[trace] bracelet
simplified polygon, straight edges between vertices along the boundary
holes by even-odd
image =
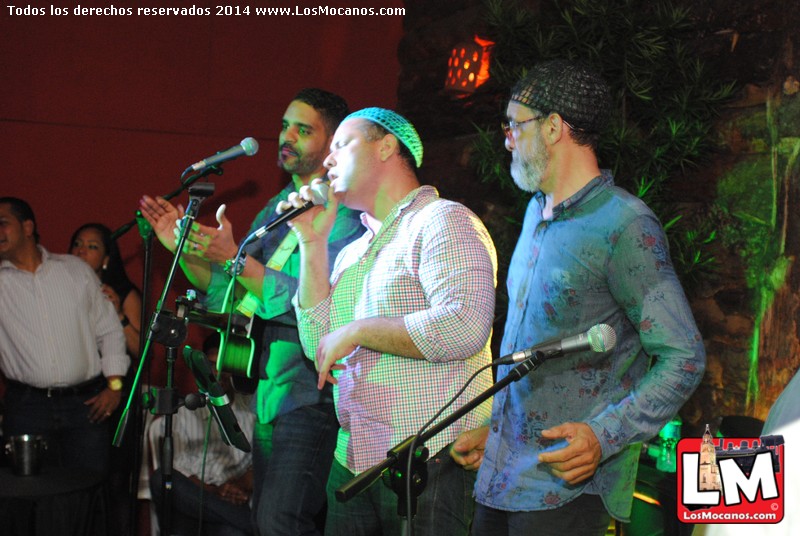
[[[130,321],[127,315],[123,315],[123,317],[120,321],[121,324],[123,328],[127,327],[130,323]]]
[[[231,277],[235,277],[239,275],[243,272],[247,258],[245,254],[244,256],[240,257],[236,263],[236,265],[234,268],[234,259],[229,259],[225,261],[224,267],[224,271]]]

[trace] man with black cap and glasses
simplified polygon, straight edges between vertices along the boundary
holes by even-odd
[[[615,186],[610,172],[599,168],[596,151],[599,135],[605,126],[611,105],[609,88],[600,76],[582,64],[557,59],[536,65],[514,88],[507,109],[505,146],[512,154],[511,175],[520,188],[533,194],[509,269],[508,281],[509,309],[500,353],[505,355],[542,343],[583,333],[599,323],[610,326],[617,339],[601,351],[581,351],[543,362],[542,366],[495,395],[490,424],[462,434],[453,447],[453,457],[467,468],[479,468],[475,492],[477,501],[473,535],[552,534],[604,535],[611,518],[629,521],[641,441],[651,438],[673,417],[699,384],[705,365],[705,350],[688,304],[670,260],[667,241],[658,219],[641,200]],[[508,374],[511,366],[500,366],[498,380]]]
[[[308,356],[316,358],[320,387],[333,382],[336,408],[341,427],[328,486],[329,497],[326,536],[400,534],[401,522],[397,513],[398,497],[380,481],[345,503],[336,501],[333,492],[358,474],[385,460],[387,451],[415,433],[466,384],[471,375],[490,361],[489,345],[495,297],[496,258],[493,243],[481,221],[463,205],[439,198],[434,187],[420,185],[415,172],[422,162],[422,144],[414,127],[398,113],[380,108],[367,108],[349,115],[336,130],[326,164],[332,187],[327,207],[316,207],[291,222],[300,239],[301,277],[295,301],[301,340]],[[431,454],[426,489],[419,498],[414,525],[417,536],[467,535],[474,504],[471,495],[475,474],[453,463],[447,447],[461,432],[488,420],[489,406],[485,404],[425,443]],[[366,233],[340,251],[329,280],[326,242],[339,203],[361,212]],[[456,408],[490,386],[491,376],[487,369],[454,402]],[[295,207],[311,197],[307,187],[289,199]]]

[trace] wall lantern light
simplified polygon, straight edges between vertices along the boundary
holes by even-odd
[[[491,48],[495,43],[475,36],[473,42],[460,43],[452,49],[448,62],[448,72],[445,84],[445,90],[470,94],[489,79],[490,54]]]

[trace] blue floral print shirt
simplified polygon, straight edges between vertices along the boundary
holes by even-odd
[[[545,361],[541,367],[501,390],[494,398],[490,432],[476,486],[476,500],[483,505],[507,511],[534,511],[560,507],[583,493],[599,494],[611,515],[625,522],[629,519],[641,441],[654,437],[665,423],[675,415],[699,383],[705,367],[705,350],[686,298],[672,266],[664,232],[656,216],[642,201],[614,185],[610,172],[605,171],[577,193],[554,208],[552,219],[543,219],[544,196],[539,192],[532,198],[526,213],[522,231],[511,261],[507,283],[509,305],[501,351],[503,355],[584,332],[599,323],[610,325],[616,333],[617,345],[608,352],[579,352]],[[602,447],[601,463],[593,477],[574,486],[552,475],[537,459],[539,453],[566,447],[565,440],[543,440],[540,431],[567,422],[585,422],[592,428]],[[500,366],[497,379],[504,377],[513,366]]]

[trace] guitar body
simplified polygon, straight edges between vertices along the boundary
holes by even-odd
[[[221,343],[217,366],[220,372],[231,373],[234,387],[236,391],[247,394],[254,394],[258,381],[258,374],[257,367],[263,347],[263,336],[265,321],[256,315],[251,319],[235,316],[235,318],[249,321],[249,325],[244,326],[241,322],[232,322],[232,328],[230,334],[223,330],[220,331]]]

